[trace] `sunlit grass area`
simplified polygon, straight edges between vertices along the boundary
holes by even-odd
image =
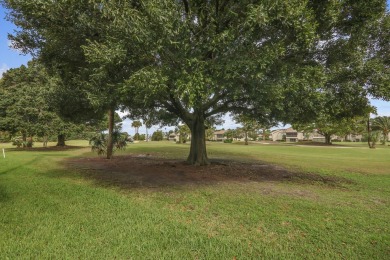
[[[336,181],[329,183],[320,180],[304,181],[299,179],[286,181],[222,181],[211,185],[126,189],[114,186],[104,186],[84,176],[82,168],[78,171],[68,169],[62,162],[72,157],[96,157],[90,151],[87,141],[71,141],[66,143],[77,148],[60,150],[38,149],[41,145],[35,144],[36,148],[24,151],[16,150],[7,145],[0,147],[6,149],[6,159],[0,157],[0,259],[39,258],[95,258],[144,259],[290,259],[305,258],[328,259],[385,259],[390,257],[390,149],[380,146],[374,150],[363,146],[347,148],[298,146],[294,145],[253,144],[249,145],[213,143],[208,144],[209,157],[213,160],[276,164],[304,174],[315,174],[326,177],[333,176]],[[141,142],[136,144],[129,144],[125,151],[117,151],[116,156],[132,154],[148,154],[169,159],[186,160],[189,144],[180,145],[169,142]]]

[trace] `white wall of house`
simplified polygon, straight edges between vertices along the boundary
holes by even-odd
[[[294,128],[289,128],[287,129],[286,130],[286,142],[296,142],[300,141],[304,139],[304,134],[303,132],[299,132],[293,129]]]
[[[362,135],[358,135],[350,134],[342,138],[345,141],[350,141],[352,142],[361,141],[361,140],[363,136]]]
[[[285,131],[283,130],[274,130],[276,131],[272,131],[271,134],[272,141],[279,141],[283,140],[283,136]]]
[[[225,131],[221,130],[219,131],[214,132],[213,139],[215,141],[222,141],[228,138],[225,136],[224,135]]]
[[[303,140],[304,140],[304,134],[301,132],[296,132],[296,135],[294,136],[289,136],[287,132],[286,135],[286,142],[297,142]],[[291,132],[290,134],[292,134]]]
[[[175,141],[175,143],[178,139],[178,135],[174,133],[173,133],[169,135],[169,140],[171,141]]]

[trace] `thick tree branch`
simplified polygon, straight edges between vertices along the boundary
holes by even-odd
[[[247,106],[232,105],[237,102],[242,102],[247,101],[247,98],[240,98],[242,99],[238,99],[229,101],[225,101],[224,103],[217,107],[207,113],[205,113],[205,117],[207,117],[220,113],[228,112],[232,110],[238,110],[242,111],[249,110]]]
[[[185,8],[186,16],[188,16],[190,12],[189,5],[189,4],[188,0],[183,0],[184,8]]]
[[[227,94],[227,92],[223,92],[221,93],[215,94],[215,96],[208,101],[210,102],[205,103],[203,106],[204,109],[207,110],[217,104],[218,101],[224,98]]]
[[[179,114],[179,112],[174,106],[170,104],[166,101],[161,101],[161,103],[160,104],[167,110],[171,113],[175,114]]]
[[[176,113],[179,117],[185,121],[187,121],[192,118],[191,114],[181,105],[180,101],[178,101],[172,93],[169,93],[169,99],[176,111]]]

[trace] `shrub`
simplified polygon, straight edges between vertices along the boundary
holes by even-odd
[[[106,154],[108,145],[108,134],[102,133],[101,133],[92,137],[89,142],[92,147],[91,146],[92,151],[96,152],[99,154],[97,155],[102,155]],[[119,131],[114,131],[113,134],[113,145],[114,151],[117,150],[124,150],[127,145],[127,140],[126,135],[122,135]]]
[[[227,143],[232,143],[233,141],[233,139],[226,139],[222,142]]]
[[[106,153],[107,149],[107,145],[106,134],[101,133],[94,136],[90,139],[89,143],[92,147],[91,148],[93,152],[97,152],[99,154],[97,155],[102,155]]]
[[[117,136],[113,136],[114,140],[113,139],[114,144],[114,148],[118,150],[123,150],[125,149],[127,145],[127,141],[126,138],[119,135]]]
[[[11,136],[8,132],[4,132],[0,131],[0,142],[7,142],[11,141]]]
[[[146,137],[145,134],[140,134],[139,133],[138,138],[137,140],[141,141],[145,141]]]
[[[27,141],[24,142],[24,146],[30,148],[33,146],[33,139],[32,138],[28,138]]]
[[[17,148],[23,147],[27,147],[29,148],[33,147],[33,143],[34,143],[33,139],[31,137],[29,138],[25,141],[23,141],[22,137],[16,137],[12,139],[12,145],[17,146]]]
[[[162,141],[163,139],[163,134],[161,130],[159,130],[155,131],[152,135],[152,141]]]
[[[19,147],[23,146],[23,141],[21,137],[16,137],[12,139],[12,145],[17,146],[17,148],[21,148]]]

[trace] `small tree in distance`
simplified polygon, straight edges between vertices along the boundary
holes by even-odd
[[[136,120],[132,122],[131,126],[134,127],[135,131],[134,139],[137,140],[138,140],[139,136],[139,132],[138,134],[139,129],[142,125],[142,123],[140,121]]]
[[[162,141],[163,139],[163,132],[160,130],[155,131],[152,135],[152,141]]]
[[[108,134],[104,133],[99,133],[92,137],[89,142],[91,146],[92,151],[97,152],[98,155],[103,155],[107,154],[108,144],[109,140],[108,139]],[[113,141],[114,147],[113,152],[116,150],[121,150],[125,149],[127,145],[126,136],[127,135],[122,135],[120,131],[117,129],[115,129],[112,136],[113,136]]]

